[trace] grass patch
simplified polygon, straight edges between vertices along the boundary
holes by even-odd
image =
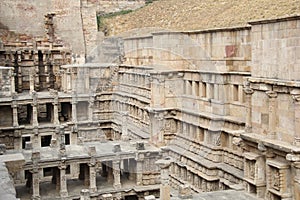
[[[97,13],[97,19],[98,31],[102,31],[106,35],[108,30],[107,29],[107,25],[105,23],[105,19],[106,19],[118,16],[127,14],[132,12],[132,10],[121,10],[121,11],[109,13]]]
[[[108,35],[108,31],[109,32],[107,24],[105,23],[105,19],[113,18],[114,17],[128,14],[129,13],[133,12],[133,10],[122,10],[117,12],[105,13],[103,12],[97,13],[97,21],[98,31],[104,32],[105,35]],[[145,6],[146,6],[158,0],[146,0],[145,2]],[[143,7],[137,9],[137,10],[142,8]]]

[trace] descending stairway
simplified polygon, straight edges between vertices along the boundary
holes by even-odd
[[[99,45],[97,50],[98,54],[98,56],[94,61],[107,64],[107,68],[108,66],[110,70],[110,77],[99,82],[97,89],[97,92],[101,92],[111,90],[113,86],[113,82],[117,79],[117,75],[119,70],[119,66],[118,66],[122,61],[124,53],[123,48],[123,41],[121,38],[115,37],[105,38],[101,45]]]

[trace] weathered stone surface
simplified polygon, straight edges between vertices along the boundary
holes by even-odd
[[[45,38],[29,37],[22,41],[12,38],[3,41],[0,52],[0,64],[7,67],[0,67],[0,143],[6,145],[6,153],[0,157],[5,162],[12,177],[18,185],[17,189],[21,198],[28,199],[78,197],[83,187],[90,189],[82,194],[82,198],[121,199],[128,195],[160,195],[160,199],[169,200],[174,191],[179,191],[178,199],[210,199],[223,196],[228,199],[298,199],[300,172],[299,168],[300,124],[299,85],[297,71],[293,75],[290,70],[297,68],[298,35],[300,16],[293,16],[271,20],[251,22],[251,26],[213,30],[181,32],[163,31],[145,37],[109,38],[101,45],[103,50],[97,59],[105,63],[90,63],[80,64],[82,58],[97,62],[86,54],[95,40],[93,30],[96,26],[91,21],[97,1],[88,0],[74,3],[72,12],[66,8],[66,13],[44,13]],[[73,35],[79,46],[84,46],[84,56],[76,56],[77,48],[58,39],[55,31],[71,36],[69,29],[73,22],[61,28],[62,15],[66,14],[66,20],[80,8],[83,16],[79,31]],[[52,5],[57,8],[57,12],[62,12],[63,2],[56,2]],[[85,44],[81,44],[82,40],[77,38],[78,33],[83,33]],[[236,190],[212,193],[207,192],[227,189]],[[287,56],[287,61],[281,57],[275,58],[275,54]],[[290,30],[288,34],[281,30]]]

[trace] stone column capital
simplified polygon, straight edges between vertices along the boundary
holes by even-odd
[[[266,94],[267,94],[269,98],[277,98],[278,94],[277,96],[277,92],[273,91],[267,91]]]
[[[58,166],[59,169],[62,170],[66,170],[67,167],[65,163],[63,162],[61,162]]]
[[[19,106],[18,105],[16,101],[12,101],[11,108],[15,109]]]
[[[300,94],[292,94],[292,96],[294,103],[300,103]]]
[[[254,92],[254,90],[249,87],[244,87],[246,88],[243,88],[244,93],[247,95],[252,95]]]
[[[162,159],[155,162],[156,166],[157,165],[162,169],[170,168],[168,167],[171,165],[172,161],[170,158],[165,158],[167,159]]]
[[[287,154],[286,157],[287,160],[295,163],[297,165],[294,165],[298,167],[296,168],[300,168],[300,154],[296,154],[290,153],[291,154]]]

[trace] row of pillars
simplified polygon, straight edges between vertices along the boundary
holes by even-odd
[[[39,125],[38,118],[38,104],[37,93],[33,91],[32,96],[33,101],[31,105],[32,107],[32,126],[36,127]],[[56,125],[60,124],[59,117],[58,107],[59,103],[58,98],[58,94],[56,90],[55,92],[54,99],[52,103],[53,107],[53,124],[57,124]],[[14,100],[12,103],[13,121],[13,126],[15,127],[19,126],[18,119],[18,108],[17,101]],[[72,97],[72,103],[71,101],[72,107],[71,115],[72,117],[72,122],[75,123],[77,122],[77,106],[78,100],[77,102],[76,97]],[[94,96],[91,96],[89,101],[88,112],[88,120],[90,121],[94,120],[93,119]]]
[[[56,188],[59,193],[61,198],[68,197],[67,182],[66,171],[67,166],[63,161],[57,168],[53,168],[53,172],[52,183],[56,184]],[[89,186],[89,192],[93,193],[97,192],[96,171],[96,164],[92,162],[82,166],[82,170],[80,174],[79,179],[83,180],[85,186]],[[115,189],[121,189],[120,166],[120,161],[112,161],[112,167],[107,169],[107,176],[108,182],[113,181],[113,185]],[[42,170],[35,165],[31,171],[31,181],[29,181],[29,184],[32,184],[32,199],[36,200],[40,200],[40,186],[39,177]]]

